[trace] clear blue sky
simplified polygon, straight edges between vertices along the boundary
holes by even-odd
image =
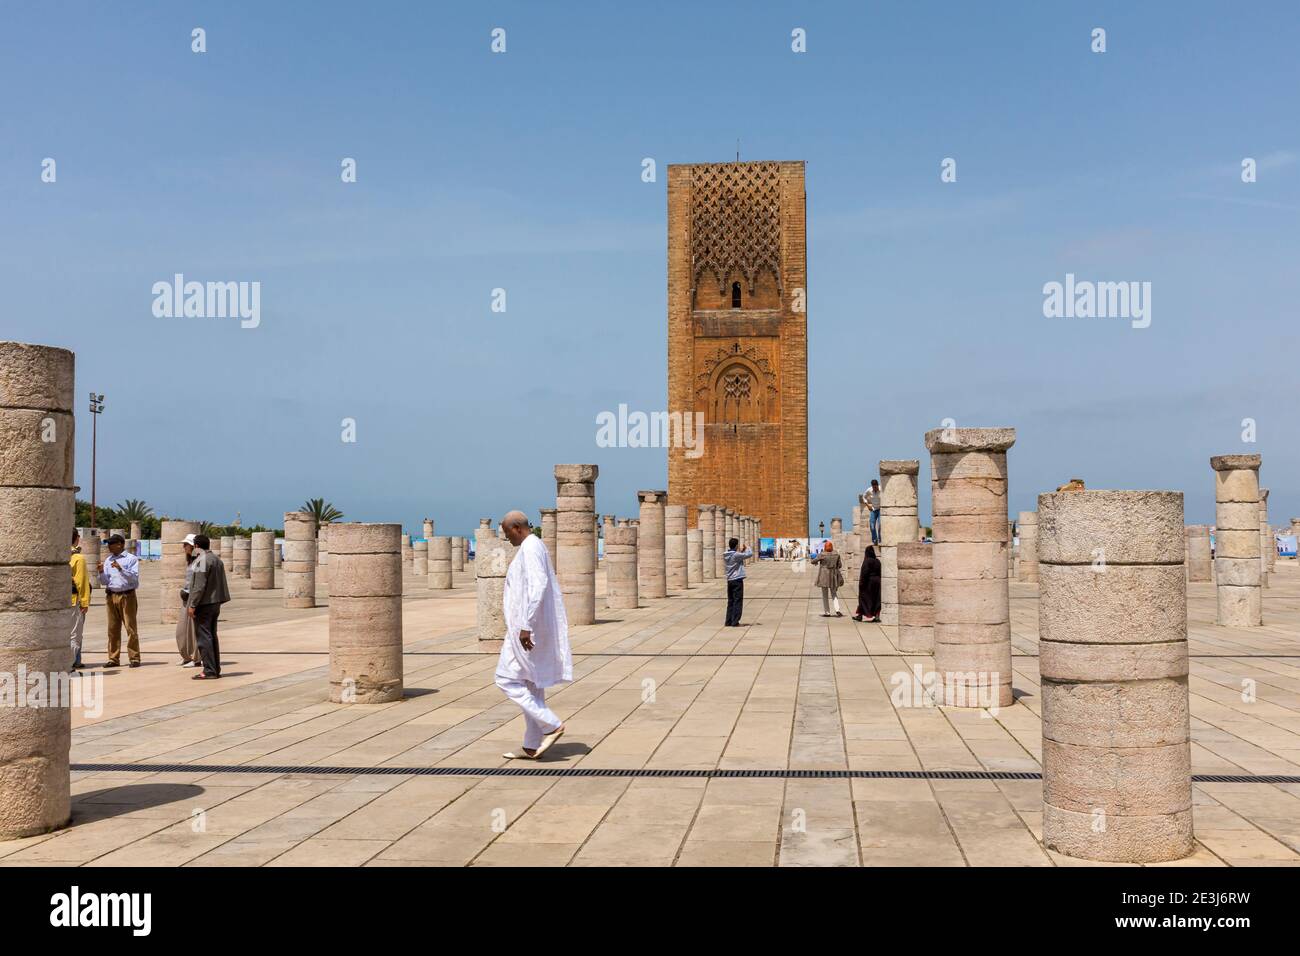
[[[146,498],[160,514],[273,524],[308,496],[325,495],[354,520],[439,520],[440,533],[467,533],[480,518],[553,501],[553,462],[597,461],[599,511],[631,513],[637,488],[666,486],[663,451],[596,448],[595,414],[619,406],[661,410],[666,400],[665,168],[673,163],[743,159],[806,159],[809,214],[811,520],[843,516],[880,458],[926,457],[921,436],[942,420],[1019,429],[1010,457],[1011,510],[1034,508],[1034,495],[1077,475],[1093,487],[1183,489],[1190,523],[1213,521],[1211,455],[1260,451],[1275,524],[1300,511],[1297,304],[1300,287],[1300,17],[1294,3],[1022,3],[292,4],[249,3],[7,4],[0,39],[0,206],[1,337],[66,346],[77,352],[77,480],[89,494],[90,430],[84,392],[107,394],[100,439],[99,499]],[[154,318],[151,285],[179,271],[192,279],[261,282],[261,327],[242,330],[234,320]],[[1152,323],[1043,317],[1042,286],[1065,277],[1152,282]],[[341,158],[358,160],[358,183],[340,183]],[[491,28],[507,30],[507,54],[489,52]],[[942,158],[957,159],[958,182],[939,182]],[[807,29],[808,53],[790,52],[792,28]],[[1258,160],[1258,183],[1241,183],[1242,158]],[[208,53],[189,51],[193,27],[206,28]],[[642,158],[659,162],[659,182],[641,182]],[[340,442],[342,418],[357,419],[357,443]],[[1107,29],[1107,53],[1090,52],[1090,31]],[[508,312],[489,311],[494,287],[507,289]],[[57,183],[39,181],[43,158],[57,160]],[[1257,420],[1258,442],[1240,441],[1245,417]]]

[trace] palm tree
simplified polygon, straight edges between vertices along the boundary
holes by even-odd
[[[124,521],[128,523],[135,522],[144,522],[153,516],[152,508],[143,501],[135,499],[128,499],[117,506],[117,510]]]
[[[344,514],[322,498],[309,499],[301,506],[300,510],[311,514],[318,526],[336,521],[342,518]]]

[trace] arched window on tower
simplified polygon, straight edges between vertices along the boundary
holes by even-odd
[[[738,282],[733,282],[731,288],[731,308],[739,310],[742,306],[741,297],[741,284]]]

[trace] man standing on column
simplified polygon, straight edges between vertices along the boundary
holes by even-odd
[[[881,544],[880,533],[880,515],[881,511],[880,488],[878,479],[873,479],[869,489],[860,496],[861,503],[869,508],[869,525],[872,544],[877,545]]]
[[[211,542],[207,535],[195,535],[194,544],[197,556],[192,563],[193,574],[186,612],[195,622],[196,638],[204,673],[193,676],[194,681],[220,678],[220,656],[218,636],[218,621],[221,604],[231,601],[224,565],[219,556],[210,550]]]
[[[125,622],[129,666],[135,668],[141,664],[137,620],[137,600],[136,593],[139,583],[139,559],[134,555],[125,553],[125,538],[115,533],[108,540],[109,553],[104,559],[99,574],[100,583],[105,587],[108,614],[107,667],[117,667],[120,662],[121,631]]]
[[[543,541],[533,533],[525,514],[513,510],[503,518],[501,526],[504,535],[517,550],[507,570],[503,598],[506,632],[495,675],[497,686],[522,709],[526,726],[522,750],[503,754],[508,759],[538,759],[565,733],[563,723],[545,704],[545,689],[573,679],[567,620],[562,594]]]

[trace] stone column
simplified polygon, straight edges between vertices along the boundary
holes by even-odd
[[[129,538],[133,541],[139,541],[142,536],[141,523],[137,521],[130,522],[129,531]]]
[[[318,527],[316,538],[316,566],[318,570],[318,579],[328,587],[329,582],[329,535],[330,523],[326,524]]]
[[[418,578],[427,578],[429,574],[429,563],[428,556],[430,541],[426,540],[412,542],[412,552],[413,556],[412,567],[413,574]]]
[[[833,517],[831,521],[830,532],[831,539],[834,550],[842,554],[844,551],[844,546],[843,523],[841,518],[837,517]]]
[[[895,625],[899,623],[899,610],[897,548],[900,544],[916,542],[918,527],[918,490],[919,460],[879,460],[879,471],[881,484],[880,545],[878,549],[882,568],[881,589],[881,623]]]
[[[665,510],[667,491],[641,490],[637,492],[639,504],[639,529],[637,539],[637,568],[639,596],[643,598],[661,598],[667,595],[666,572]]]
[[[617,523],[617,519],[615,515],[611,514],[602,515],[602,526],[601,533],[607,541],[609,530],[615,527]],[[606,553],[608,553],[608,545],[606,542]]]
[[[273,540],[272,552],[273,558],[273,569],[279,569],[282,565],[282,558],[281,547],[279,543]]]
[[[403,697],[401,525],[394,523],[337,523],[331,529],[332,568],[329,605],[330,701],[337,703],[375,704],[399,700]]]
[[[738,537],[736,523],[736,512],[730,508],[724,510],[724,551],[729,547],[731,538]]]
[[[724,554],[726,550],[728,539],[726,531],[726,508],[718,504],[715,508],[714,523],[714,559],[715,579],[725,581],[726,573]]]
[[[233,576],[234,558],[234,536],[221,536],[218,540],[218,555],[229,574]]]
[[[701,539],[701,567],[700,580],[704,582],[716,579],[716,533],[715,528],[716,506],[709,504],[699,504],[698,508],[697,521]]]
[[[952,706],[1009,706],[1013,703],[1007,567],[1007,451],[1015,442],[1014,428],[942,428],[926,433],[926,446],[932,457],[933,491],[933,549],[935,666],[943,688],[943,703]]]
[[[1182,492],[1153,491],[1073,491],[1039,495],[1038,510],[1041,525],[1039,622],[1042,719],[1043,841],[1047,847],[1070,856],[1106,862],[1145,863],[1180,859],[1193,851],[1187,635]]]
[[[1039,578],[1038,535],[1038,516],[1036,511],[1021,511],[1017,523],[1020,541],[1020,562],[1018,572],[1018,580],[1027,583],[1037,583]]]
[[[250,541],[250,588],[256,590],[274,589],[274,552],[275,532],[266,532],[253,532]]]
[[[911,541],[899,543],[896,547],[898,602],[898,645],[901,652],[931,654],[934,649],[933,562],[932,545],[924,542]]]
[[[451,546],[451,554],[450,559],[452,572],[463,572],[464,568],[466,553],[466,542],[463,536],[451,536],[450,540]]]
[[[607,607],[617,609],[633,609],[639,606],[638,557],[638,528],[631,526],[625,518],[615,526],[605,526],[605,544]]]
[[[1192,582],[1207,582],[1212,580],[1212,563],[1208,525],[1188,525],[1185,529],[1187,563],[1187,581]]]
[[[1269,587],[1269,573],[1272,568],[1276,550],[1268,521],[1267,511],[1268,489],[1261,488],[1259,503],[1260,544],[1261,552],[1261,587]]]
[[[851,533],[857,534],[860,533],[861,511],[861,504],[854,504],[852,507],[852,524]]]
[[[483,518],[476,532],[475,552],[475,563],[477,599],[476,619],[479,641],[501,642],[504,638],[506,627],[503,605],[504,583],[510,559],[510,546],[508,541],[497,537],[490,518]]]
[[[1262,626],[1262,602],[1260,574],[1258,472],[1262,456],[1255,454],[1211,457],[1210,463],[1215,472],[1216,498],[1215,577],[1217,587],[1218,625],[1243,627]]]
[[[400,533],[400,551],[402,568],[404,573],[413,573],[413,552],[410,534]]]
[[[18,674],[39,675],[67,686],[71,656],[69,644],[70,574],[68,565],[74,520],[74,354],[68,350],[3,341],[0,345],[0,553],[0,673],[11,675],[13,702],[0,708],[0,841],[38,835],[65,826],[70,820],[69,760],[71,723],[69,692],[61,690],[46,707],[16,706],[17,694],[29,692],[32,686],[20,686]]]
[[[556,545],[556,509],[552,508],[540,508],[541,520],[542,540],[547,550],[553,569],[558,569]]]
[[[88,528],[80,529],[82,554],[87,567],[90,585],[93,591],[100,588],[97,571],[102,565],[103,553],[98,529]],[[194,532],[198,530],[196,525]]]
[[[665,553],[666,585],[669,590],[685,590],[689,585],[687,565],[688,561],[687,534],[687,505],[666,505],[664,510],[665,520]]]
[[[703,580],[703,534],[699,527],[688,529],[686,533],[687,551],[687,588],[700,586]]]
[[[243,535],[234,537],[233,546],[233,558],[232,577],[246,579],[251,577],[251,540]]]
[[[427,543],[427,584],[430,589],[443,590],[453,589],[454,539],[446,536],[433,536]]]
[[[199,533],[199,522],[163,519],[161,535],[160,584],[160,623],[177,623],[181,610],[180,592],[185,583],[186,562],[183,542],[186,535]]]
[[[426,544],[431,541],[435,534],[435,520],[430,518],[424,518],[423,523],[422,536]]]
[[[569,625],[582,625],[595,623],[595,566],[593,544],[589,537],[595,534],[595,484],[600,471],[595,464],[562,464],[554,466],[557,485],[557,575],[563,596]]]
[[[316,528],[313,516],[308,512],[289,512],[284,515],[284,537],[282,569],[285,608],[311,608],[316,606]]]

